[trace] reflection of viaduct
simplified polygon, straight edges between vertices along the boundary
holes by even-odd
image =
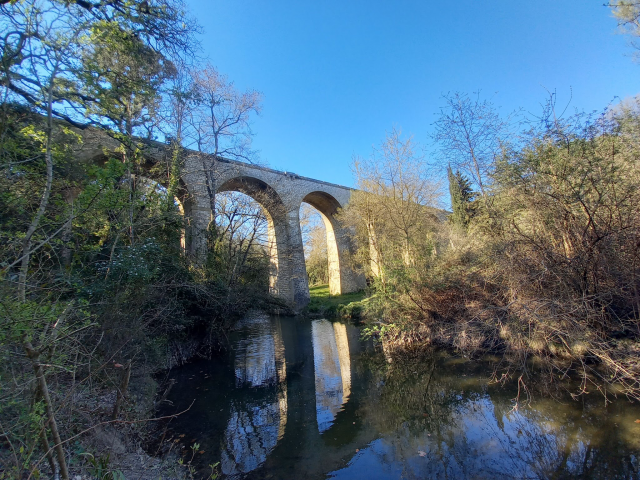
[[[336,212],[349,201],[352,189],[263,167],[225,159],[218,159],[214,162],[212,156],[186,150],[181,178],[182,191],[179,199],[186,219],[185,246],[186,252],[196,258],[206,255],[206,231],[212,216],[209,191],[206,180],[208,174],[213,192],[237,191],[249,195],[262,205],[266,213],[270,240],[271,266],[270,291],[298,310],[309,302],[309,292],[300,226],[299,211],[302,202],[309,203],[321,213],[326,228],[330,279],[330,290],[332,294],[346,293],[362,289],[365,285],[363,276],[352,269],[348,260],[350,250],[349,239],[335,217]],[[95,159],[104,156],[104,151],[114,151],[118,146],[118,142],[99,133],[85,131],[83,147],[79,153],[81,159]],[[170,154],[164,145],[155,142],[145,154],[150,166]]]
[[[304,466],[297,465],[296,469],[303,468],[318,471],[318,466],[311,463],[321,459],[325,467],[331,465],[342,466],[344,455],[353,454],[354,448],[351,441],[337,449],[332,448],[330,439],[345,428],[353,431],[355,409],[349,404],[353,374],[351,366],[352,355],[360,353],[359,330],[352,326],[321,319],[306,323],[258,315],[244,319],[235,326],[242,333],[239,339],[233,341],[235,389],[230,395],[230,411],[224,434],[220,442],[221,471],[230,478],[238,478],[261,467],[269,469],[268,461],[276,449],[281,449],[275,457],[280,459],[284,452],[307,458],[309,452],[316,452]],[[355,435],[358,446],[366,445],[372,438],[372,433],[368,431]],[[340,433],[341,441],[346,438]]]

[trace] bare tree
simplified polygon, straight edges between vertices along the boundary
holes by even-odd
[[[454,170],[459,170],[470,178],[481,194],[486,199],[488,179],[493,168],[496,157],[500,154],[507,131],[508,123],[499,116],[494,105],[489,100],[480,100],[480,92],[476,92],[471,96],[458,92],[443,94],[445,105],[440,108],[439,118],[434,124],[435,132],[432,136],[433,140],[438,144],[444,160],[451,165]]]
[[[382,276],[383,270],[393,264],[398,263],[404,267],[415,266],[417,257],[429,249],[428,227],[433,223],[434,217],[433,207],[437,206],[441,193],[440,185],[430,177],[426,162],[417,145],[411,138],[403,139],[400,130],[393,129],[380,147],[368,158],[355,158],[352,166],[360,192],[354,192],[349,208],[355,215],[344,214],[343,218],[353,217],[368,238],[372,273],[376,276]]]
[[[216,196],[216,216],[214,220],[218,230],[212,250],[215,254],[221,268],[228,287],[235,285],[239,278],[255,267],[256,262],[266,261],[269,252],[268,219],[264,208],[254,199],[246,195],[235,192],[225,192]]]
[[[203,69],[192,72],[195,105],[192,109],[191,122],[195,142],[198,150],[218,156],[248,161],[252,159],[252,153],[249,149],[252,133],[250,126],[251,115],[260,113],[261,94],[256,91],[238,92],[231,81],[224,75],[220,73],[212,65],[208,65]]]
[[[255,155],[250,149],[252,134],[250,120],[252,115],[260,113],[261,94],[256,91],[239,92],[228,78],[220,73],[210,64],[203,69],[192,72],[193,98],[189,116],[190,132],[190,141],[198,151],[209,155],[202,155],[203,168],[206,174],[205,178],[211,209],[215,213],[215,162],[218,157],[232,158],[238,160],[251,161]]]

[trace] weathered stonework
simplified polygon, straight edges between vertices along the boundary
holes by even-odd
[[[212,216],[206,179],[208,174],[215,192],[236,191],[249,195],[262,205],[267,214],[271,256],[270,289],[272,294],[284,300],[297,312],[307,305],[310,299],[299,216],[301,203],[306,202],[313,206],[321,213],[326,226],[330,283],[330,290],[333,295],[361,290],[365,287],[365,276],[351,268],[349,258],[351,249],[349,237],[335,217],[336,211],[348,203],[353,189],[255,165],[219,158],[214,160],[212,156],[186,150],[181,175],[183,191],[180,199],[187,226],[184,241],[185,251],[197,259],[203,259],[206,255],[206,231]],[[88,160],[102,155],[103,150],[115,150],[118,146],[116,141],[99,132],[86,131],[82,133],[84,145],[76,154]],[[152,162],[168,154],[166,146],[158,143],[151,143],[144,156]]]
[[[212,162],[210,157],[203,159],[200,154],[193,153],[184,160],[183,179],[191,197],[191,205],[185,208],[185,215],[192,219],[191,245],[186,246],[195,257],[206,254],[206,244],[202,232],[206,229],[211,217],[208,194],[204,176],[206,167],[212,169],[216,192],[238,191],[249,195],[261,204],[267,213],[271,243],[271,270],[270,287],[273,294],[285,300],[297,310],[303,308],[310,300],[300,223],[299,212],[302,201],[308,203],[321,213],[326,227],[331,294],[340,294],[360,290],[365,287],[364,275],[353,270],[348,263],[351,248],[348,235],[337,221],[335,216],[339,208],[347,204],[353,191],[349,188],[259,166],[223,159]]]

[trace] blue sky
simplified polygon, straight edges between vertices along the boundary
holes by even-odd
[[[498,0],[419,1],[327,0],[318,1],[242,0],[186,0],[204,30],[200,38],[204,56],[241,89],[255,89],[264,93],[263,113],[253,121],[254,147],[260,151],[260,159],[271,167],[314,178],[350,186],[354,183],[349,166],[353,155],[369,156],[372,146],[380,143],[391,127],[398,127],[430,150],[429,135],[441,102],[441,95],[449,91],[473,92],[479,90],[506,114],[520,107],[530,112],[538,112],[549,91],[557,91],[559,104],[571,101],[571,109],[600,110],[617,99],[639,94],[640,65],[633,62],[627,36],[617,33],[616,22],[602,0],[538,0],[529,2]]]

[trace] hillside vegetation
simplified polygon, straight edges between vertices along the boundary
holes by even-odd
[[[640,399],[640,112],[636,100],[596,116],[580,115],[559,119],[551,101],[541,121],[502,138],[485,138],[484,153],[491,140],[495,149],[483,158],[464,148],[455,151],[458,171],[449,170],[449,186],[453,212],[444,224],[418,205],[427,205],[414,192],[423,194],[428,177],[422,173],[410,141],[391,135],[381,150],[382,157],[372,157],[360,177],[361,188],[376,196],[361,195],[342,215],[359,232],[362,258],[372,276],[374,297],[366,306],[372,333],[380,336],[387,351],[393,352],[439,344],[473,357],[488,352],[504,352],[504,370],[498,374],[527,376],[529,359],[533,357],[549,372],[549,382],[568,375],[581,377],[582,385],[576,396],[596,390],[622,393]],[[466,103],[465,110],[456,112],[457,120],[478,112],[478,104]],[[444,144],[445,153],[450,153],[451,143]]]
[[[250,308],[270,308],[275,302],[268,295],[269,258],[266,246],[266,218],[260,207],[238,194],[210,195],[213,218],[203,235],[207,251],[191,252],[184,248],[191,241],[181,208],[186,199],[180,180],[184,147],[203,153],[203,162],[215,162],[215,155],[247,157],[248,117],[259,110],[260,96],[254,92],[239,92],[210,65],[198,70],[186,62],[198,51],[194,36],[198,29],[180,0],[140,2],[27,1],[0,3],[0,29],[3,49],[0,79],[0,478],[69,478],[75,474],[108,479],[127,472],[127,457],[138,452],[154,409],[168,385],[158,385],[153,374],[198,356],[210,356],[223,347],[225,327]],[[80,155],[87,133],[111,138],[116,147],[91,160]],[[152,162],[147,152],[151,139],[165,143],[165,155]],[[220,125],[225,113],[235,120]]]

